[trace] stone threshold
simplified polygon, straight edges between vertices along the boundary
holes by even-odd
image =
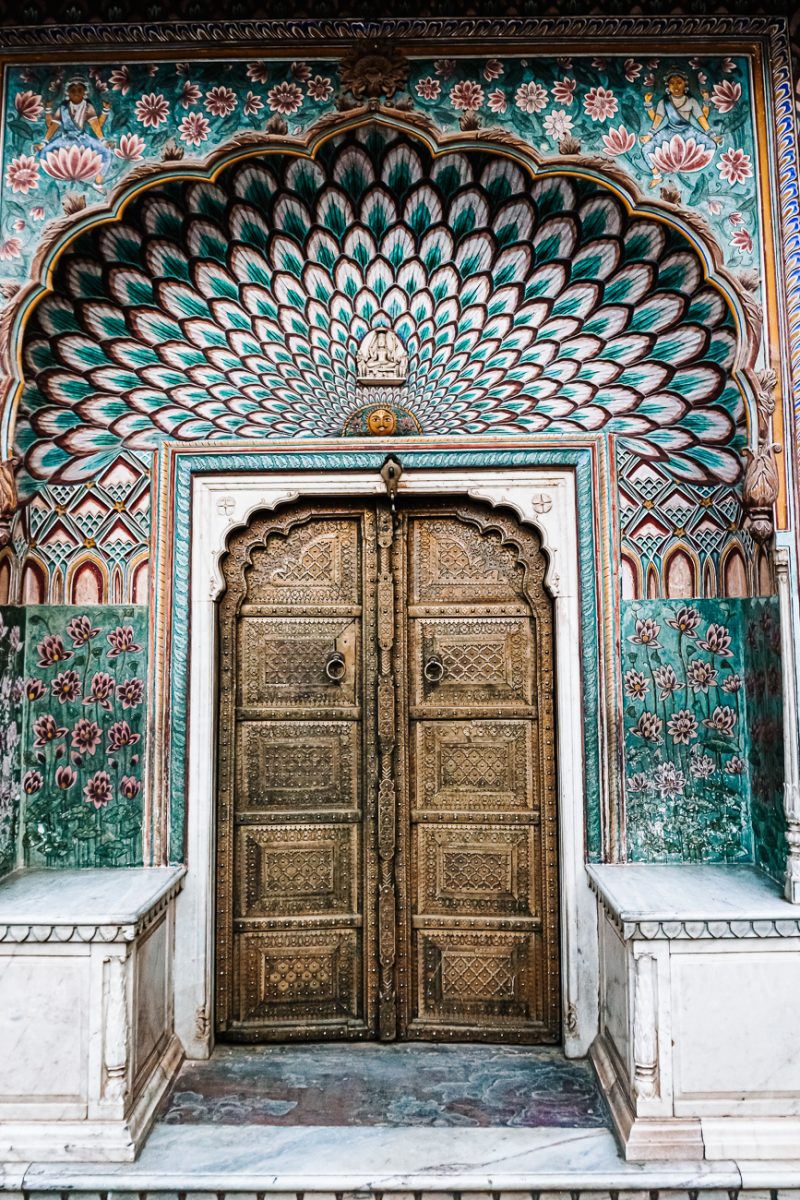
[[[0,1176],[0,1191],[15,1192],[27,1200],[47,1195],[92,1195],[93,1200],[146,1200],[205,1200],[264,1195],[289,1200],[311,1197],[371,1197],[432,1193],[462,1200],[499,1200],[506,1194],[534,1196],[534,1200],[577,1200],[636,1196],[636,1200],[654,1200],[663,1195],[694,1199],[697,1194],[715,1193],[715,1200],[731,1200],[740,1193],[752,1192],[754,1200],[790,1200],[783,1189],[796,1189],[791,1200],[800,1200],[800,1167],[797,1163],[675,1162],[643,1165],[623,1161],[613,1135],[606,1130],[488,1128],[484,1129],[360,1127],[159,1126],[154,1129],[137,1161],[131,1164],[88,1163],[10,1164]]]

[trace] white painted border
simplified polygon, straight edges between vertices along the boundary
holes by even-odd
[[[254,512],[303,497],[368,496],[384,492],[377,472],[336,472],[322,473],[271,473],[195,477],[192,483],[189,653],[190,657],[186,850],[188,871],[176,907],[175,1024],[188,1058],[206,1059],[213,1048],[213,1020],[217,675],[216,602],[224,584],[219,566],[230,532],[245,525]],[[463,494],[512,507],[521,518],[537,527],[550,560],[544,584],[554,599],[563,1028],[567,1056],[585,1056],[598,1029],[598,966],[596,905],[584,871],[585,807],[582,689],[581,685],[578,532],[574,474],[569,469],[412,470],[401,480],[401,492],[424,495]]]

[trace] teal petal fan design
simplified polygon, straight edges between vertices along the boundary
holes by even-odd
[[[151,451],[164,439],[191,440],[333,437],[341,435],[351,415],[369,399],[357,383],[356,355],[365,335],[376,326],[394,330],[408,354],[408,381],[398,398],[426,435],[614,433],[638,456],[661,461],[678,479],[736,482],[744,443],[744,404],[729,377],[737,349],[732,313],[687,239],[663,223],[630,213],[618,197],[592,180],[560,175],[532,179],[520,166],[487,152],[447,152],[435,158],[407,137],[371,129],[325,143],[314,162],[286,154],[250,159],[227,168],[215,182],[163,181],[130,203],[121,221],[87,231],[65,251],[27,330],[17,444],[31,479],[72,482],[88,479],[120,450]]]

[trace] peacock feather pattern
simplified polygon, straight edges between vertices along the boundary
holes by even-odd
[[[665,224],[630,213],[614,194],[593,181],[555,173],[533,179],[514,162],[481,152],[449,152],[435,158],[412,139],[370,127],[324,144],[314,160],[291,155],[252,158],[227,168],[215,182],[166,181],[131,202],[120,221],[86,232],[61,256],[52,286],[31,320],[26,337],[23,390],[16,439],[33,489],[37,481],[78,482],[93,478],[123,450],[149,452],[162,441],[339,436],[366,399],[355,378],[358,347],[371,328],[392,328],[408,350],[408,382],[397,398],[427,435],[597,433],[616,434],[630,454],[662,464],[677,479],[701,483],[739,479],[744,438],[744,402],[730,375],[736,352],[736,332],[726,299],[705,278],[702,262],[686,238]]]

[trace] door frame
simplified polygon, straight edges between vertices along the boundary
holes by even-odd
[[[307,498],[381,495],[385,491],[377,470],[235,471],[228,473],[191,473],[189,480],[187,646],[189,663],[186,745],[186,853],[188,872],[176,913],[176,1026],[189,1058],[207,1058],[213,1048],[214,913],[216,842],[215,815],[216,798],[217,600],[224,587],[220,564],[230,532],[246,525],[255,512]],[[554,601],[562,1021],[565,1050],[570,1057],[586,1054],[598,1027],[597,909],[585,873],[586,811],[585,763],[587,759],[582,663],[576,645],[585,653],[586,597],[581,590],[581,560],[586,557],[585,511],[579,513],[574,467],[473,465],[455,470],[425,466],[426,453],[405,453],[402,444],[392,449],[408,465],[400,486],[405,493],[430,497],[459,494],[511,508],[520,520],[537,528],[549,562],[544,584]]]

